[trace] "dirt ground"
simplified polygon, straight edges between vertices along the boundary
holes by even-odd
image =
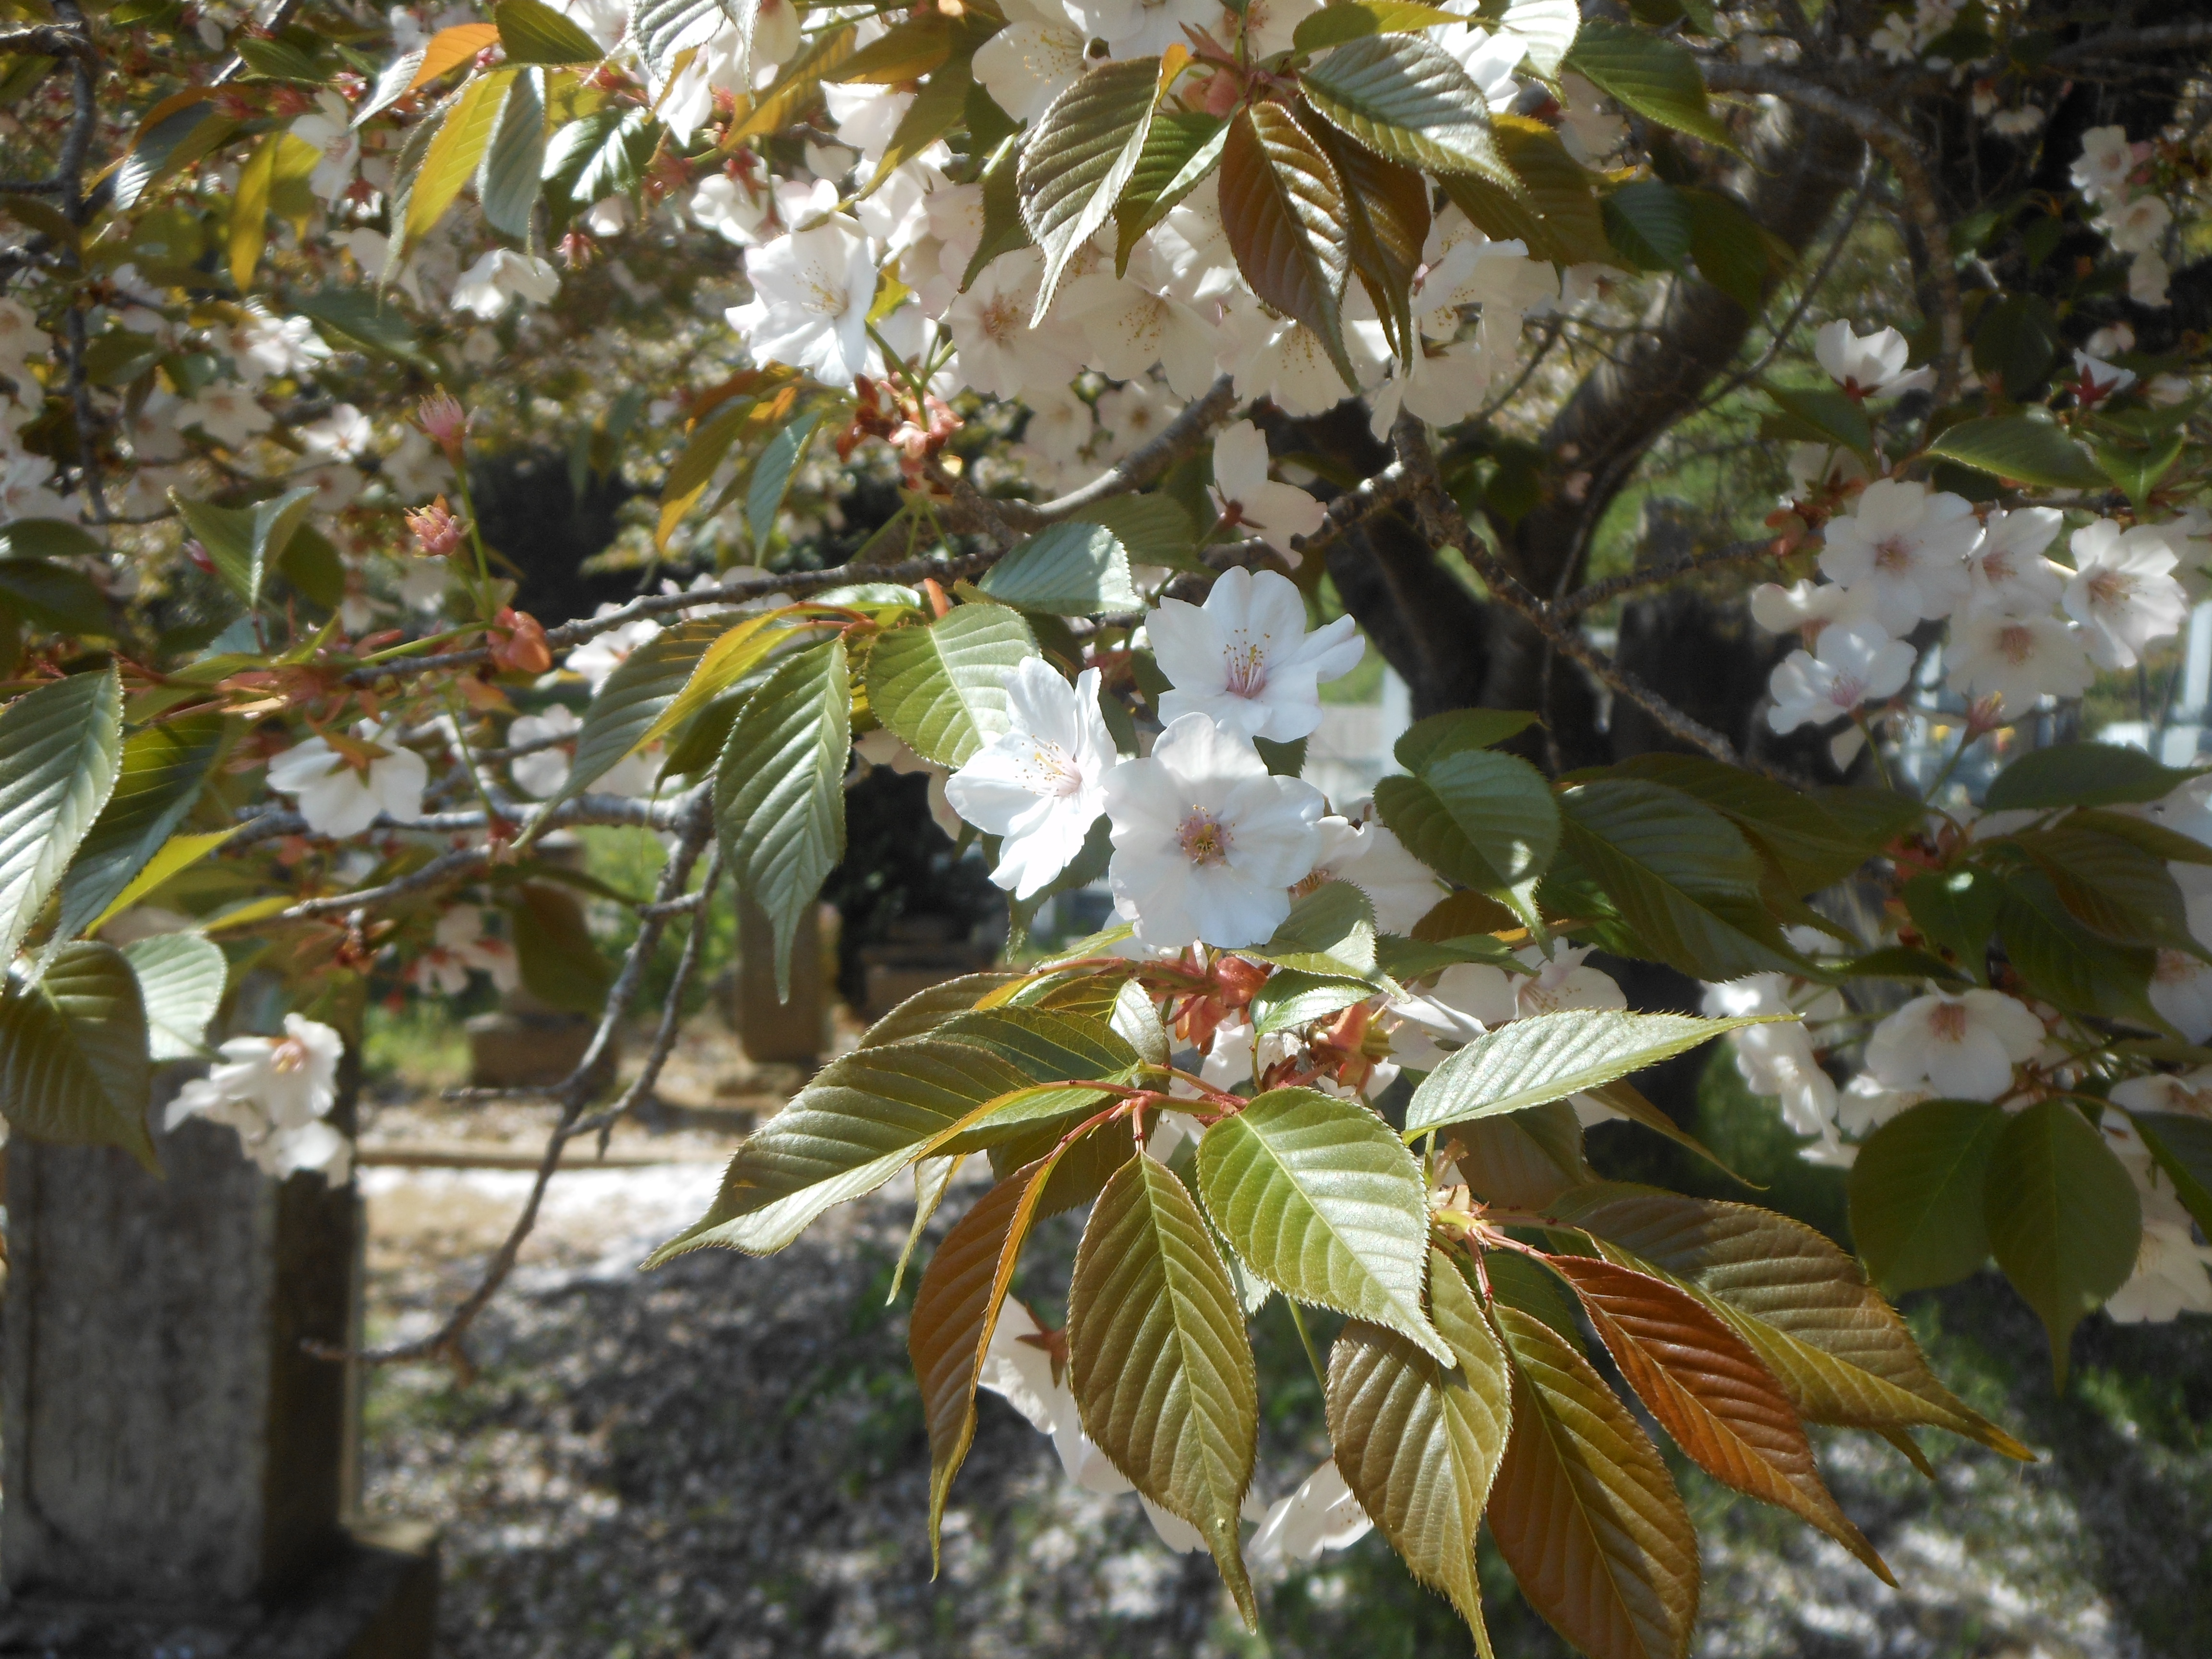
[[[1443,1603],[1413,1584],[1375,1536],[1267,1589],[1265,1634],[1243,1632],[1206,1560],[1163,1549],[1130,1496],[1102,1499],[1067,1483],[1046,1440],[988,1395],[946,1522],[944,1571],[933,1582],[924,1532],[929,1455],[904,1348],[904,1308],[884,1298],[912,1212],[906,1184],[833,1213],[785,1254],[765,1261],[707,1252],[641,1276],[637,1259],[706,1206],[745,1091],[701,1085],[692,1097],[720,1115],[619,1136],[623,1167],[564,1170],[513,1284],[477,1328],[473,1382],[418,1367],[372,1378],[364,1492],[371,1512],[434,1518],[445,1528],[441,1642],[448,1659],[758,1659],[771,1656],[945,1656],[946,1659],[1466,1654],[1471,1644]],[[2163,1333],[2093,1332],[2075,1393],[2054,1400],[2032,1322],[1995,1281],[1977,1281],[1913,1310],[1940,1372],[2051,1457],[2025,1469],[1978,1451],[1938,1445],[1933,1486],[1867,1436],[1826,1437],[1823,1468],[1901,1581],[1889,1590],[1823,1538],[1684,1471],[1681,1484],[1705,1541],[1700,1655],[1848,1659],[1959,1655],[1960,1659],[2146,1659],[2212,1652],[2212,1448],[2205,1438],[2212,1348],[2199,1322]],[[395,1166],[369,1167],[371,1339],[390,1340],[427,1331],[470,1283],[527,1188],[523,1170]],[[1261,1486],[1272,1498],[1325,1456],[1316,1392],[1279,1309],[1256,1322],[1263,1376],[1281,1378],[1263,1425]],[[389,1109],[372,1124],[372,1146],[444,1146],[460,1133],[527,1150],[537,1108],[511,1108],[458,1124],[441,1109]],[[1566,1652],[1485,1559],[1498,1650],[1516,1656]],[[1053,1311],[1077,1224],[1060,1218],[1016,1288]]]

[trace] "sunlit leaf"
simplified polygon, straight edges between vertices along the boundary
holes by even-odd
[[[872,648],[866,673],[869,705],[878,719],[919,755],[944,765],[958,767],[994,737],[1011,728],[1008,685],[1014,668],[1036,651],[1035,640],[1021,613],[1007,606],[964,604],[929,625],[891,629],[878,636]]]

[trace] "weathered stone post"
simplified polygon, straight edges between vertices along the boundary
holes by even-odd
[[[352,1346],[357,1338],[362,1210],[353,1187],[331,1188],[319,1173],[271,1180],[244,1156],[232,1130],[194,1120],[167,1133],[153,1122],[165,1178],[156,1180],[121,1152],[13,1141],[7,1149],[8,1268],[0,1377],[0,1559],[9,1597],[0,1614],[0,1655],[195,1655],[197,1659],[416,1659],[428,1655],[437,1570],[427,1540],[349,1529],[357,1417],[347,1366],[311,1355],[304,1342]],[[350,1122],[350,1086],[338,1110]]]

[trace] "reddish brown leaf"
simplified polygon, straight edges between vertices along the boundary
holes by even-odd
[[[1232,119],[1220,167],[1219,202],[1228,242],[1246,279],[1261,300],[1308,327],[1321,340],[1347,385],[1358,390],[1343,339],[1340,305],[1351,264],[1343,186],[1330,161],[1284,106],[1267,101],[1239,112]]]
[[[1512,1427],[1487,1512],[1494,1538],[1528,1601],[1590,1659],[1679,1659],[1686,1653],[1698,1600],[1699,1571],[1694,1528],[1656,1449],[1586,1360],[1543,1321],[1500,1304],[1492,1310],[1515,1363]]]
[[[1619,1369],[1652,1414],[1690,1457],[1715,1479],[1736,1490],[1790,1510],[1842,1543],[1887,1583],[1895,1582],[1878,1553],[1839,1508],[1820,1478],[1812,1449],[1794,1407],[1771,1370],[1726,1323],[1686,1293],[1652,1278],[1595,1257],[1556,1256],[1549,1263],[1573,1287]]]
[[[1345,189],[1350,266],[1395,336],[1392,343],[1403,361],[1414,349],[1409,291],[1419,266],[1431,222],[1428,186],[1419,172],[1382,157],[1335,128],[1302,102],[1295,107],[1302,127],[1330,159]]]

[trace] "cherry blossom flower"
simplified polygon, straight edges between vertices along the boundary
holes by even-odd
[[[333,1184],[348,1179],[352,1149],[349,1141],[325,1121],[336,1101],[336,1075],[344,1044],[337,1030],[295,1013],[287,1013],[283,1037],[246,1036],[229,1039],[220,1047],[221,1060],[205,1078],[189,1082],[167,1108],[165,1127],[173,1131],[193,1115],[229,1125],[238,1132],[244,1149],[264,1172],[278,1179],[302,1170],[321,1170]]]
[[[2146,251],[2137,254],[2130,264],[2128,280],[2128,295],[2132,303],[2149,308],[2163,307],[2170,303],[2168,288],[2172,271],[2167,263],[2156,251]],[[2170,380],[2176,377],[2160,376],[2160,380]]]
[[[2142,525],[2125,530],[2112,521],[2100,520],[2073,533],[2069,540],[2076,572],[2064,587],[2062,603],[2067,614],[2081,623],[2090,655],[2099,667],[2112,672],[2134,667],[2145,644],[2174,635],[2188,616],[2187,595],[2172,573],[2179,562],[2175,539],[2166,526]]]
[[[270,429],[274,419],[245,386],[216,383],[208,386],[179,411],[178,423],[180,428],[198,427],[207,436],[228,447],[236,448],[246,443],[252,436]]]
[[[1265,942],[1290,912],[1290,887],[1310,874],[1320,847],[1316,825],[1326,805],[1319,791],[1298,781],[1269,775],[1247,736],[1199,712],[1172,718],[1147,759],[1127,762],[1107,773],[1103,792],[1114,849],[1108,878],[1121,915],[1133,923],[1137,941],[1149,947],[1187,945],[1196,941],[1227,949]]]
[[[452,302],[456,308],[469,312],[486,321],[496,320],[517,298],[526,305],[550,303],[559,292],[560,280],[556,269],[545,259],[500,246],[484,253],[462,275],[453,291]]]
[[[1786,462],[1792,481],[1792,493],[1784,504],[1826,491],[1841,491],[1869,481],[1866,464],[1855,452],[1842,447],[1808,441],[1793,445]]]
[[[1786,733],[1808,724],[1820,725],[1852,713],[1867,702],[1886,700],[1901,689],[1912,669],[1915,654],[1908,643],[1893,640],[1875,623],[1828,626],[1820,633],[1815,652],[1795,651],[1772,672],[1768,687],[1772,702],[1767,712],[1768,725],[1778,733]]]
[[[409,977],[418,986],[453,997],[465,990],[471,969],[484,971],[500,991],[511,990],[520,982],[518,965],[514,949],[507,941],[486,934],[482,910],[476,905],[458,904],[441,916],[434,927],[433,944],[410,963]]]
[[[16,299],[0,299],[0,369],[3,369],[12,380],[24,379],[23,366],[32,359],[45,357],[51,349],[51,337],[37,325],[35,314]]]
[[[1273,571],[1251,572],[1239,566],[1218,577],[1202,607],[1170,599],[1149,613],[1146,628],[1161,671],[1175,688],[1160,698],[1159,713],[1164,723],[1197,710],[1249,737],[1286,742],[1308,736],[1322,720],[1318,684],[1342,677],[1358,665],[1365,647],[1353,619],[1346,616],[1307,634],[1304,600],[1290,580]]]
[[[1010,22],[976,50],[973,61],[973,76],[1015,121],[1033,123],[1085,71],[1085,34],[1062,15],[1058,21],[1045,21],[1015,15],[1017,7],[1009,6]]]
[[[2137,378],[2134,372],[2102,361],[2082,350],[2075,350],[2074,357],[2078,380],[2078,396],[2084,405],[2101,402],[2125,390],[2135,383]]]
[[[356,405],[340,402],[322,416],[294,428],[311,453],[338,460],[352,460],[368,453],[374,440],[374,428],[369,419]]]
[[[1073,686],[1037,656],[1021,662],[1007,683],[1010,726],[994,736],[953,775],[945,786],[948,801],[964,820],[1001,839],[1000,860],[991,879],[1021,900],[1034,896],[1074,859],[1104,805],[1104,781],[1119,757],[1098,706],[1099,670],[1085,670]]]
[[[1245,1552],[1254,1572],[1267,1574],[1282,1571],[1297,1563],[1314,1560],[1325,1550],[1344,1548],[1358,1540],[1372,1529],[1372,1522],[1352,1495],[1333,1459],[1324,1461],[1291,1494],[1270,1506]]]
[[[1599,166],[1628,138],[1626,121],[1614,112],[1593,84],[1579,75],[1566,70],[1559,77],[1562,106],[1559,137],[1571,156],[1586,166]]]
[[[2079,630],[2050,615],[2013,615],[1998,609],[1977,607],[1953,622],[1947,664],[1951,684],[1972,701],[1995,695],[2003,713],[2016,717],[2033,709],[2041,696],[2075,697],[2086,690],[2095,677]]]
[[[1903,635],[1923,618],[1942,617],[1966,598],[1970,586],[1965,559],[1980,536],[1982,526],[1965,499],[1947,492],[1934,492],[1917,482],[1885,479],[1870,483],[1857,499],[1851,515],[1831,521],[1819,562],[1823,574],[1845,586],[1868,586],[1875,593],[1877,621],[1891,635]]]
[[[811,229],[796,232],[744,253],[745,271],[757,296],[750,304],[731,308],[726,316],[758,362],[777,362],[812,373],[830,385],[848,385],[856,375],[871,373],[867,319],[878,277],[865,239],[849,220],[835,219]]]
[[[2182,1312],[2212,1313],[2212,1247],[2196,1243],[2188,1214],[2174,1206],[2177,1214],[2144,1218],[2136,1266],[2130,1278],[2102,1306],[2106,1316],[2118,1323],[2172,1322]]]
[[[382,750],[362,765],[317,735],[271,758],[266,769],[270,788],[295,797],[298,810],[313,832],[341,839],[361,832],[382,815],[402,823],[422,817],[422,796],[428,781],[428,765],[421,755],[397,745],[395,730],[363,720],[356,727],[352,741]]]
[[[2199,1044],[2212,1037],[2212,966],[2193,954],[2162,948],[2157,953],[2148,989],[2148,999],[2153,1009],[2191,1042]]]
[[[2172,213],[2164,200],[2154,195],[2142,195],[2106,212],[2106,222],[2108,240],[2116,251],[2135,255],[2155,252],[2172,221]]]
[[[1752,592],[1749,606],[1754,621],[1770,632],[1802,631],[1808,644],[1816,641],[1821,631],[1832,624],[1848,625],[1872,622],[1875,607],[1874,593],[1868,587],[1847,588],[1832,583],[1818,584],[1802,579],[1787,589],[1776,583],[1764,583]]]
[[[1381,823],[1358,823],[1328,816],[1318,823],[1321,851],[1313,869],[1316,875],[1351,883],[1366,895],[1374,911],[1376,926],[1380,932],[1405,935],[1443,896],[1446,890],[1432,872],[1413,858],[1393,832]]]
[[[1225,426],[1216,437],[1213,450],[1213,497],[1227,525],[1265,536],[1274,545],[1287,552],[1291,538],[1313,534],[1323,523],[1324,509],[1310,495],[1292,486],[1272,482],[1267,477],[1268,459],[1266,438],[1250,421],[1239,421]]]
[[[1853,398],[1895,395],[1908,391],[1927,389],[1934,381],[1929,369],[1907,370],[1909,343],[1895,328],[1882,327],[1864,337],[1856,334],[1849,320],[1838,319],[1823,325],[1815,335],[1815,356],[1822,368]]]
[[[403,517],[422,554],[428,557],[442,557],[453,552],[465,542],[468,528],[467,521],[452,513],[443,495],[440,495],[429,506],[408,511]]]
[[[318,152],[319,159],[308,179],[311,190],[326,203],[335,204],[352,185],[362,151],[358,134],[351,124],[350,112],[342,95],[327,88],[318,94],[316,110],[293,121],[289,135],[307,143]]]
[[[2033,1058],[2044,1042],[2044,1025],[2024,1005],[2001,992],[1977,988],[1955,995],[1938,992],[1913,999],[1878,1024],[1867,1042],[1866,1064],[1875,1079],[1895,1089],[1926,1084],[1941,1097],[1991,1101],[2011,1087],[2014,1064]]]
[[[2046,611],[2058,600],[2068,573],[2042,555],[2063,526],[2063,514],[2046,507],[2027,507],[2009,511],[1992,510],[1984,526],[1982,537],[1966,560],[1972,605],[2024,615]]]
[[[1224,8],[1217,21],[1217,37],[1224,41],[1232,40],[1241,21],[1249,56],[1255,62],[1291,49],[1297,23],[1320,9],[1321,0],[1247,0],[1241,19]]]
[[[1802,1019],[1791,1018],[1740,1028],[1729,1034],[1738,1073],[1753,1093],[1778,1097],[1784,1122],[1796,1133],[1834,1139],[1838,1091],[1836,1085],[1819,1062],[1810,1033]],[[1769,972],[1705,987],[1702,1011],[1711,1018],[1799,1014],[1792,1001],[1789,976]],[[1829,1018],[1845,1012],[1840,998],[1831,992],[1822,992],[1810,1012]]]
[[[28,518],[68,518],[72,509],[50,486],[53,471],[52,460],[41,456],[22,455],[7,459],[0,465],[0,523]]]
[[[568,657],[565,667],[584,678],[592,694],[596,695],[611,674],[638,648],[659,635],[661,625],[647,618],[639,618],[599,634],[576,647]],[[615,613],[621,607],[604,603],[594,612],[595,620]]]
[[[304,316],[280,319],[250,313],[216,337],[218,344],[229,353],[240,377],[253,384],[272,376],[304,374],[330,353],[315,331],[312,319]]]
[[[2128,178],[2136,161],[2124,128],[2115,125],[2091,129],[2083,134],[2081,155],[2069,170],[2069,181],[2095,201],[2118,200],[2126,191]]]
[[[1185,24],[1202,28],[1217,15],[1219,0],[1078,0],[1067,9],[1089,35],[1104,39],[1113,58],[1127,58],[1159,55],[1170,45],[1188,44],[1182,31]]]
[[[1188,398],[1201,395],[1212,380],[1213,334],[1194,308],[1165,294],[1150,291],[1139,283],[1098,271],[1068,282],[1055,309],[1079,326],[1098,369],[1115,380],[1135,380],[1158,363],[1176,396]]]
[[[1084,349],[1079,331],[1050,319],[1043,327],[1029,327],[1042,273],[1042,255],[1028,248],[994,260],[948,310],[944,321],[958,345],[953,373],[959,380],[979,392],[1008,398],[1019,397],[1027,386],[1069,381],[1080,368]]]

